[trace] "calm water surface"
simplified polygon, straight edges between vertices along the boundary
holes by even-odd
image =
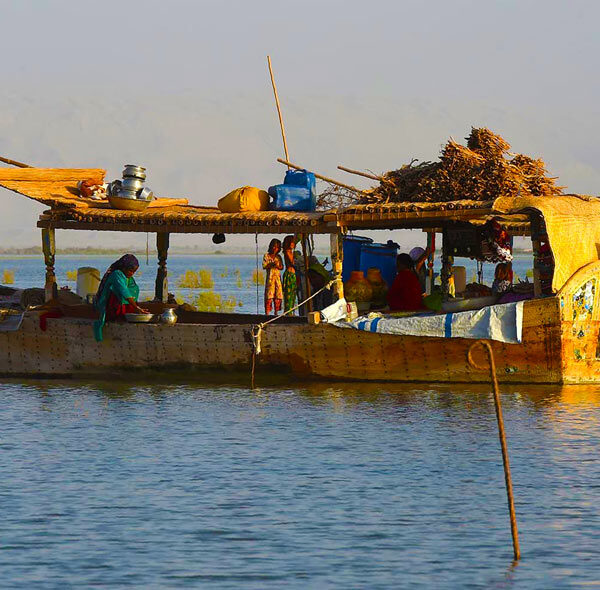
[[[0,588],[8,588],[393,588],[576,588],[600,586],[600,479],[599,448],[600,388],[504,387],[503,399],[523,557],[518,566],[513,565],[503,474],[492,399],[487,388],[338,384],[297,384],[285,376],[259,377],[259,390],[247,389],[248,376],[185,375],[138,377],[135,382],[0,381]],[[254,256],[175,256],[169,259],[172,291],[181,292],[175,280],[188,269],[211,268],[215,292],[238,297],[247,313],[256,310],[256,287],[247,283],[255,266]],[[42,286],[44,268],[40,258],[0,259],[0,269],[14,269],[17,287]],[[114,257],[57,257],[59,284],[69,284],[65,272],[89,264],[104,270]],[[138,277],[142,290],[152,291],[156,264],[151,260]],[[522,277],[530,261],[524,257],[514,264]],[[233,271],[240,269],[241,288]]]
[[[128,382],[42,382],[3,381],[0,385],[0,571],[2,588],[128,587],[145,588],[577,588],[600,586],[599,448],[600,387],[503,387],[503,403],[512,467],[523,558],[518,566],[511,565],[512,551],[501,460],[492,399],[486,387],[426,387],[374,384],[316,384],[288,386],[265,381],[253,392],[243,385],[246,375],[230,385],[216,385],[214,376],[181,375]]]

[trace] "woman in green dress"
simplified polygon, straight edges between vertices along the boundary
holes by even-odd
[[[296,243],[295,236],[289,235],[284,238],[283,247],[284,260],[286,269],[283,276],[283,291],[284,313],[288,312],[295,306],[297,290],[297,279],[294,264],[294,251]]]
[[[103,338],[103,328],[106,321],[124,321],[126,313],[147,313],[136,304],[139,296],[139,288],[133,277],[139,266],[137,258],[131,254],[126,254],[110,266],[103,277],[94,300],[94,306],[99,314],[99,319],[94,322],[94,331],[95,339],[100,342]]]

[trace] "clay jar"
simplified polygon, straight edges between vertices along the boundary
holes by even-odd
[[[369,281],[364,277],[364,273],[361,271],[352,271],[349,280],[344,285],[344,294],[347,301],[354,301],[358,303],[367,303],[371,301],[373,294],[373,289]]]
[[[382,277],[380,269],[375,267],[372,267],[367,270],[367,280],[370,284],[372,288],[372,302],[377,305],[385,305],[388,288],[386,281]]]

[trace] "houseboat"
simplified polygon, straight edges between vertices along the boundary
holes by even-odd
[[[0,168],[0,186],[48,206],[39,218],[46,271],[44,304],[24,309],[17,318],[7,312],[0,323],[0,373],[6,376],[74,376],[128,373],[135,369],[207,368],[249,370],[254,363],[258,380],[262,371],[286,370],[296,378],[414,382],[485,382],[489,375],[473,370],[466,355],[475,338],[488,338],[495,354],[499,382],[510,383],[575,383],[600,381],[599,301],[600,257],[600,200],[575,194],[546,197],[499,198],[494,201],[413,202],[355,206],[320,212],[267,211],[223,214],[216,208],[192,206],[186,200],[156,199],[143,211],[114,210],[107,201],[82,197],[78,188],[80,180],[102,185],[106,171],[99,169],[6,168]],[[107,323],[102,343],[95,341],[92,326],[96,314],[91,304],[66,305],[57,303],[57,280],[54,267],[56,230],[148,232],[156,235],[158,261],[154,302],[142,304],[158,315],[173,304],[168,303],[168,237],[174,233],[233,234],[299,234],[305,238],[317,234],[330,235],[334,299],[343,302],[343,237],[353,231],[420,229],[426,233],[430,247],[429,279],[432,274],[436,240],[443,264],[441,289],[446,297],[441,311],[397,317],[376,313],[352,320],[309,322],[307,317],[283,317],[268,324],[269,316],[212,313],[175,309],[178,323]],[[517,302],[503,303],[489,297],[451,297],[452,257],[489,260],[489,254],[481,251],[481,236],[492,224],[510,236],[531,237],[533,272],[532,290]],[[60,317],[47,317],[51,309],[58,309]],[[43,330],[39,319],[45,314]]]

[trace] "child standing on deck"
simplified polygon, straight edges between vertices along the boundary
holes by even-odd
[[[294,251],[296,244],[295,236],[289,235],[284,238],[283,247],[283,251],[286,269],[284,273],[283,280],[284,306],[284,311],[288,312],[295,306],[297,293],[297,278],[294,263]]]
[[[279,253],[281,250],[281,241],[278,239],[272,239],[269,245],[268,251],[263,258],[263,267],[266,271],[264,303],[266,316],[270,314],[274,307],[274,315],[277,315],[282,306],[283,295],[281,277],[281,271],[283,268],[283,263]]]

